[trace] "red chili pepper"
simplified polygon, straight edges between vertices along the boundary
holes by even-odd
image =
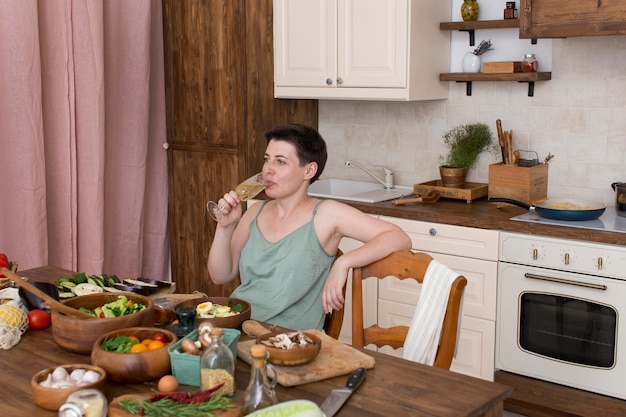
[[[189,403],[203,403],[209,401],[212,394],[218,390],[223,387],[224,383],[222,383],[210,389],[202,391],[199,391],[192,395],[193,396],[189,399]]]

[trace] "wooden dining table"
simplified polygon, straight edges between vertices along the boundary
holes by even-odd
[[[508,386],[428,366],[370,350],[363,350],[376,360],[374,367],[368,370],[364,382],[337,413],[338,417],[428,416],[437,417],[494,417],[502,415],[503,401],[513,390]],[[0,351],[0,409],[2,415],[16,417],[57,416],[56,412],[42,409],[33,402],[30,383],[32,376],[42,369],[65,364],[90,364],[90,356],[71,353],[57,346],[53,339],[51,327],[40,331],[26,331],[17,345],[8,350]],[[345,386],[348,374],[292,387],[276,386],[278,400],[308,399],[320,405],[333,389]],[[156,382],[140,384],[121,384],[110,382],[107,387],[106,394],[109,400],[125,394],[149,393],[156,390]],[[71,272],[54,267],[47,266],[19,272],[20,276],[28,278],[31,282],[44,281],[50,282]],[[250,376],[250,366],[239,358],[236,365],[235,379],[237,388],[233,401],[240,403]],[[197,387],[183,386],[181,390],[196,391]]]

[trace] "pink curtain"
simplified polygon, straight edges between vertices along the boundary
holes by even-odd
[[[45,265],[52,265],[80,272],[116,274],[121,277],[147,276],[157,279],[169,279],[169,248],[167,230],[167,179],[166,152],[161,145],[166,141],[161,4],[161,0],[18,0],[0,0],[0,251],[19,263],[20,270]]]

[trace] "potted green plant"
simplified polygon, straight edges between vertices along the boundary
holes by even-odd
[[[485,123],[477,122],[460,125],[444,133],[444,144],[448,151],[446,155],[442,157],[442,164],[440,168],[441,179],[444,187],[463,188],[468,169],[472,167],[476,162],[480,154],[484,151],[495,153],[500,149],[494,142],[492,132]]]

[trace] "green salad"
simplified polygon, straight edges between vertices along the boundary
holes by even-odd
[[[119,295],[116,301],[110,302],[93,310],[90,310],[80,306],[79,310],[98,318],[109,318],[132,314],[147,308],[145,304],[141,303],[137,303],[132,300],[128,299],[128,297],[124,295]]]

